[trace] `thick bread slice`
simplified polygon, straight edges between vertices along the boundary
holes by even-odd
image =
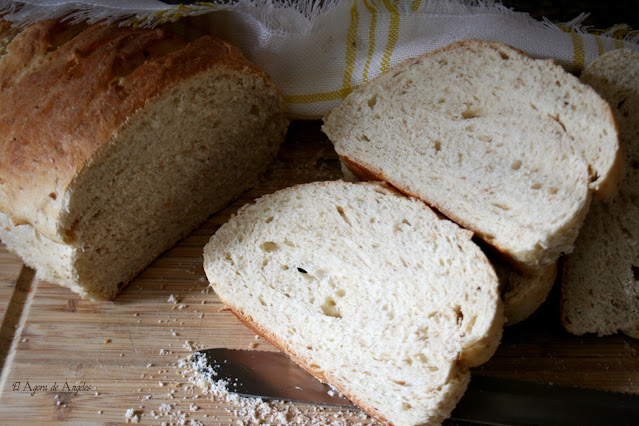
[[[505,326],[515,325],[528,317],[537,310],[546,299],[552,288],[556,279],[558,267],[557,262],[539,270],[528,273],[520,272],[511,264],[489,247],[484,246],[485,252],[494,267],[500,282],[500,286],[504,309]],[[349,170],[341,160],[342,180],[353,182],[361,182],[361,180]]]
[[[584,70],[581,79],[600,93],[611,105],[618,121],[621,138],[626,150],[627,174],[617,197],[610,203],[594,202],[576,242],[575,251],[566,260],[563,268],[561,315],[563,324],[568,331],[575,334],[594,333],[601,335],[613,334],[620,331],[639,339],[639,53],[622,49],[609,52],[597,59]]]
[[[554,263],[562,252],[570,252],[590,202],[591,190],[604,198],[613,197],[622,176],[622,161],[614,118],[608,105],[590,88],[549,60],[534,60],[519,51],[499,43],[468,40],[401,64],[350,94],[342,103],[326,116],[323,128],[346,165],[359,177],[386,181],[401,191],[422,199],[508,256],[523,270],[538,271]]]
[[[208,217],[256,182],[259,174],[274,157],[287,127],[281,96],[268,77],[245,59],[237,49],[212,37],[201,37],[189,43],[161,29],[149,30],[98,25],[87,27],[44,20],[25,29],[11,40],[0,65],[0,239],[38,271],[38,277],[68,286],[81,295],[97,299],[110,298],[149,263]]]
[[[471,240],[471,233],[438,216],[421,201],[405,197],[381,184],[334,181],[297,186],[261,198],[254,204],[245,206],[214,234],[204,250],[204,266],[208,279],[221,300],[244,322],[288,354],[299,364],[321,380],[332,384],[368,413],[380,420],[402,425],[440,422],[448,417],[463,393],[469,380],[469,367],[484,363],[494,352],[500,339],[503,319],[496,275],[488,260]]]

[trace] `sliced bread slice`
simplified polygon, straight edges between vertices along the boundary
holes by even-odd
[[[557,277],[558,261],[537,271],[526,273],[521,272],[492,249],[482,243],[482,248],[493,265],[499,279],[504,311],[505,326],[512,326],[524,320],[537,310],[546,299],[552,288]],[[342,179],[351,182],[361,182],[361,180],[346,167],[344,163],[340,161],[343,175]]]
[[[599,335],[613,334],[620,331],[639,339],[639,53],[622,48],[602,55],[586,68],[580,79],[593,87],[612,107],[619,124],[621,139],[626,151],[627,174],[617,197],[610,203],[594,202],[576,242],[575,250],[564,262],[562,282],[561,316],[565,329],[574,334],[595,333]]]
[[[538,271],[556,262],[561,253],[570,252],[594,192],[604,199],[614,196],[622,176],[622,161],[614,118],[608,105],[590,88],[549,60],[535,60],[517,50],[496,42],[467,40],[403,63],[353,92],[337,107],[325,117],[323,129],[348,168],[360,178],[383,180],[405,193],[420,198],[507,255],[523,270]]]
[[[421,201],[406,197],[381,184],[334,181],[308,184],[286,189],[261,198],[254,204],[245,206],[213,235],[204,250],[204,268],[211,285],[221,299],[239,319],[286,353],[321,381],[330,383],[374,418],[396,424],[438,423],[447,418],[464,392],[470,377],[469,368],[483,363],[494,353],[501,336],[503,317],[495,272],[482,251],[471,240],[471,233],[438,216]]]
[[[283,100],[269,78],[235,48],[218,39],[206,36],[188,42],[163,29],[144,29],[97,24],[89,27],[54,21],[40,21],[7,38],[6,52],[0,60],[0,240],[37,270],[37,277],[67,286],[84,297],[109,300],[148,264],[207,218],[251,186],[274,157],[287,129]]]

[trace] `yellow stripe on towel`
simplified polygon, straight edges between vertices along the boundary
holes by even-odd
[[[372,7],[367,0],[363,0],[364,5],[368,10],[371,15],[371,21],[369,29],[369,45],[367,55],[367,59],[363,70],[362,79],[364,82],[368,82],[368,74],[370,67],[375,48],[376,35],[377,13],[376,8]]]
[[[390,60],[399,36],[400,15],[394,0],[383,0],[383,3],[391,14],[388,35],[388,40],[381,63],[380,71],[383,72],[387,71],[390,67]]]
[[[347,87],[338,90],[327,92],[314,93],[308,94],[297,94],[283,95],[283,98],[286,103],[295,104],[305,104],[317,102],[321,102],[330,101],[334,100],[341,99],[347,96],[355,87]]]

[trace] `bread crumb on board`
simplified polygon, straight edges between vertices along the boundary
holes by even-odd
[[[129,423],[139,423],[139,416],[134,408],[128,408],[125,414],[126,422]]]
[[[197,361],[192,358],[180,361],[179,366],[184,369],[183,374],[190,384],[214,401],[223,403],[228,406],[226,412],[234,416],[238,425],[265,424],[331,425],[336,426],[349,425],[354,423],[363,424],[376,424],[374,420],[359,410],[340,409],[336,412],[323,406],[308,405],[304,404],[297,405],[291,402],[271,400],[265,400],[255,397],[243,397],[229,391],[229,385],[227,381],[215,378],[217,374],[207,363],[206,356],[200,356]]]

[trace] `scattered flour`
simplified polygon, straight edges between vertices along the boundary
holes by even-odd
[[[304,404],[296,404],[289,402],[264,400],[260,398],[242,397],[229,391],[227,381],[216,378],[217,374],[207,363],[205,357],[200,357],[196,361],[191,358],[180,362],[179,366],[184,369],[183,376],[188,379],[188,382],[203,392],[212,400],[227,406],[226,412],[234,417],[237,425],[272,424],[321,425],[342,426],[354,424],[374,424],[374,420],[359,410],[342,409],[336,412],[332,409],[327,407]]]
[[[135,410],[136,409],[131,408],[127,409],[127,410],[125,414],[126,422],[129,423],[139,423],[139,416]]]

